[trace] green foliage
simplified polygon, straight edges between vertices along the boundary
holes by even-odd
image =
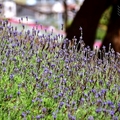
[[[105,37],[106,32],[107,31],[102,28],[103,27],[98,27],[97,31],[96,32],[96,39],[101,40]]]
[[[107,25],[108,25],[111,13],[112,9],[112,6],[110,6],[102,15],[102,16],[100,20],[100,24]]]
[[[103,60],[98,58],[97,51],[92,51],[88,48],[85,48],[83,41],[80,41],[81,47],[79,51],[75,50],[75,46],[71,46],[71,49],[61,49],[61,44],[57,39],[59,35],[55,36],[55,37],[51,34],[40,36],[33,30],[32,34],[25,34],[26,33],[30,31],[25,31],[24,34],[17,31],[13,29],[8,29],[10,24],[6,24],[1,31],[0,42],[0,120],[8,120],[6,119],[14,120],[29,119],[27,120],[35,119],[50,120],[54,119],[59,120],[66,120],[73,119],[71,120],[87,119],[91,116],[95,119],[112,119],[116,116],[120,119],[119,110],[118,112],[120,98],[119,97],[120,81],[119,83],[120,76],[119,63],[119,59],[117,55],[116,58],[114,52],[111,48],[108,55],[103,49]],[[5,32],[9,33],[10,31],[11,35],[6,36]],[[114,116],[110,115],[114,113]],[[115,113],[113,112],[118,111]]]

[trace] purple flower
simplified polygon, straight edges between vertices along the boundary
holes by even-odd
[[[89,80],[90,84],[91,83],[95,82],[93,80]]]
[[[45,74],[49,73],[49,69],[48,68],[44,68],[44,72]]]
[[[13,34],[15,36],[17,36],[18,32],[17,34],[17,31],[14,31]]]
[[[79,100],[80,104],[83,104],[85,100],[85,98],[82,98]]]
[[[96,111],[96,113],[99,113],[103,110],[101,108],[97,108]]]
[[[66,107],[69,108],[70,108],[70,104],[66,103]]]
[[[0,8],[3,6],[0,2]]]
[[[106,48],[105,46],[102,47],[104,51]]]
[[[108,106],[112,106],[113,104],[113,102],[109,101],[107,101]]]
[[[65,59],[65,63],[69,63],[69,59]]]
[[[30,30],[28,30],[27,32],[28,36],[30,34]]]
[[[3,59],[2,64],[5,65],[6,61],[4,60]]]
[[[77,117],[73,116],[72,115],[71,120],[76,120],[76,118]]]
[[[59,108],[58,106],[59,110],[64,104],[64,102],[60,102],[59,104]]]
[[[105,109],[102,110],[104,111],[102,112],[107,113],[107,110]]]
[[[94,120],[94,117],[93,116],[89,116],[88,119],[89,120]]]
[[[65,74],[60,74],[60,77],[63,77],[64,75]]]
[[[10,74],[9,78],[12,79],[14,78],[14,75],[12,74]]]
[[[69,112],[68,115],[69,120],[76,120],[76,117],[71,115]]]
[[[22,25],[23,29],[25,29],[25,25],[23,23]],[[22,20],[22,19],[21,18],[21,20]]]
[[[3,30],[3,26],[0,26],[0,30],[2,31]]]
[[[93,92],[95,94],[97,92],[95,91],[97,90],[93,89],[90,91]]]
[[[72,116],[69,112],[68,114],[68,118],[71,119],[72,117]]]
[[[14,58],[11,60],[15,61],[18,59]]]
[[[33,99],[32,102],[33,103],[36,101]]]
[[[118,106],[120,109],[120,103],[119,101]]]
[[[48,87],[48,82],[44,83],[44,86],[47,87]]]
[[[101,94],[105,94],[107,90],[106,89],[102,89],[101,92]]]
[[[44,107],[43,109],[42,107],[42,112],[45,113],[46,113],[47,109]]]
[[[41,115],[37,115],[36,118],[38,120],[42,118]]]
[[[6,72],[6,68],[3,68],[3,72]]]
[[[51,65],[52,70],[55,66],[55,64],[51,64]]]
[[[101,85],[103,85],[103,80],[100,80],[99,83]]]
[[[20,91],[18,91],[17,93],[18,97],[20,95]]]
[[[56,80],[52,81],[55,83],[58,81]]]
[[[12,97],[11,93],[9,97],[12,98],[13,96]]]
[[[120,103],[118,103],[118,110],[120,113]]]
[[[113,119],[114,120],[119,120],[118,117],[114,116]]]
[[[114,111],[111,111],[109,112],[111,116],[114,116],[115,111],[114,113]]]
[[[97,104],[100,105],[102,104],[102,100],[100,98],[98,101],[97,99]]]
[[[82,27],[81,27],[78,29],[82,31]]]
[[[56,95],[55,94],[54,99],[57,99],[59,97]]]
[[[83,77],[84,75],[84,73],[80,73],[80,77]]]
[[[21,115],[22,118],[26,117],[26,113],[24,111]]]
[[[69,67],[67,64],[65,67],[68,71]]]
[[[74,100],[72,103],[73,107],[76,103]]]
[[[52,114],[54,120],[56,120],[56,113],[54,111]]]
[[[36,78],[36,82],[40,79],[36,76],[35,80]]]
[[[105,102],[103,102],[103,106],[104,106],[108,103]]]

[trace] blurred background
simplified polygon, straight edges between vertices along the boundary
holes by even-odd
[[[77,11],[79,10],[82,5],[84,1],[85,0],[0,0],[0,4],[1,2],[3,5],[3,15],[10,20],[13,25],[17,25],[19,28],[19,25],[18,24],[20,19],[22,18],[22,22],[27,25],[26,29],[30,29],[31,28],[37,23],[37,24],[41,24],[44,28],[53,29],[55,33],[60,33],[65,35],[65,31],[66,29],[71,23],[75,16]],[[110,14],[112,8],[110,7],[104,12],[100,20],[96,34],[96,41],[100,42],[97,44],[100,44],[102,39],[105,35],[105,33],[107,29],[107,25],[109,20]],[[27,17],[28,19],[28,20],[26,19]]]

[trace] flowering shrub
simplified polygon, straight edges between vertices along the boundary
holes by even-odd
[[[120,119],[120,66],[120,57],[119,53],[115,53],[111,47],[107,53],[104,46],[102,51],[99,51],[100,56],[104,57],[101,59],[98,58],[98,53],[96,50],[92,51],[89,47],[84,47],[84,43],[83,40],[80,40],[80,49],[81,50],[77,51],[75,45],[70,46],[67,50],[65,46],[61,50],[61,44],[58,39],[63,39],[61,35],[55,35],[54,37],[52,33],[48,34],[46,32],[40,36],[39,33],[40,31],[35,28],[32,29],[32,31],[27,30],[27,31],[24,30],[25,26],[23,25],[23,31],[17,31],[17,28],[12,27],[10,23],[7,20],[1,21],[0,32],[0,97],[0,116],[1,120],[8,120],[6,119],[15,120],[19,120],[23,119],[32,120],[40,120],[38,119],[47,120],[92,120],[111,119],[116,120]],[[63,43],[69,42],[66,38]]]

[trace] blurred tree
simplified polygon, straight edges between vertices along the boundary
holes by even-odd
[[[99,21],[103,13],[106,9],[112,5],[112,11],[110,19],[108,25],[108,27],[106,35],[103,41],[103,45],[105,45],[107,51],[109,48],[109,43],[111,43],[114,50],[120,52],[120,15],[118,14],[120,6],[119,1],[120,3],[120,0],[85,0],[79,11],[77,13],[72,23],[69,28],[68,27],[66,31],[67,35],[66,38],[69,38],[67,39],[72,40],[74,36],[77,38],[77,44],[80,39],[80,32],[79,28],[82,27],[83,33],[83,39],[85,43],[86,46],[90,46],[91,50],[93,47],[93,46],[95,38],[96,30],[98,26]],[[78,48],[79,50],[79,47]]]
[[[63,16],[64,20],[65,28],[67,28],[68,17],[67,8],[67,4],[66,0],[64,0],[63,3],[64,7],[64,11]]]

